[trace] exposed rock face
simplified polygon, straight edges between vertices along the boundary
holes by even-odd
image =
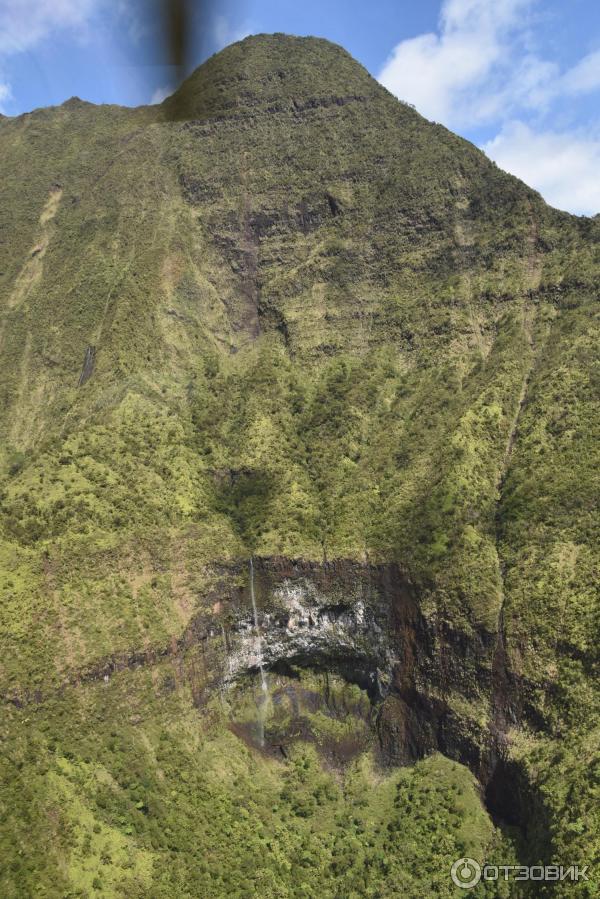
[[[255,563],[260,610],[259,614],[264,664],[271,668],[295,665],[337,670],[366,688],[374,698],[387,694],[397,663],[393,635],[393,607],[389,603],[389,589],[404,588],[398,570],[394,587],[387,566],[372,568],[348,562],[318,564],[280,559],[260,559]],[[252,620],[242,605],[237,607],[238,618],[228,633],[228,670],[225,675],[227,682],[258,668],[257,649]]]
[[[536,832],[536,845],[548,844],[546,809],[521,768],[509,758],[507,731],[511,726],[526,723],[535,729],[540,723],[527,699],[529,685],[508,669],[506,655],[498,651],[503,636],[480,629],[467,633],[423,615],[416,589],[398,564],[371,564],[342,559],[323,563],[277,557],[254,558],[254,583],[257,611],[258,634],[250,597],[250,566],[240,563],[219,569],[211,607],[194,617],[180,640],[161,648],[114,657],[74,678],[71,682],[109,681],[114,673],[126,669],[151,668],[170,658],[177,677],[188,681],[195,704],[201,708],[217,689],[227,691],[256,677],[261,669],[291,677],[298,668],[338,675],[368,692],[373,712],[364,719],[367,727],[374,727],[381,761],[388,766],[406,765],[437,751],[470,767],[480,782],[489,810],[505,821]],[[45,702],[42,692],[10,700],[19,708],[26,702]],[[285,752],[279,735],[271,750]]]
[[[288,673],[299,667],[336,673],[367,690],[374,708],[376,733],[383,762],[390,765],[407,765],[436,751],[469,766],[480,781],[490,811],[505,821],[523,827],[529,834],[534,827],[538,846],[547,843],[545,808],[518,765],[508,760],[508,728],[525,723],[534,728],[541,724],[528,700],[530,686],[508,669],[506,655],[498,651],[504,637],[481,629],[466,633],[423,616],[415,589],[398,564],[370,565],[343,559],[321,564],[275,557],[254,560],[260,636],[259,650],[246,586],[236,589],[222,607],[226,653],[221,678],[226,687],[257,673],[260,664],[276,672]]]
[[[224,630],[227,649],[223,680],[227,684],[259,670],[259,655],[266,668],[285,671],[294,666],[334,671],[365,688],[378,707],[378,733],[384,757],[391,764],[405,764],[438,750],[469,765],[485,785],[489,781],[504,747],[505,728],[499,728],[494,716],[498,689],[512,723],[516,724],[520,706],[510,673],[494,664],[498,636],[482,630],[467,634],[427,619],[421,612],[417,596],[405,573],[396,565],[370,565],[344,560],[321,564],[273,558],[255,560],[260,632],[260,651],[245,587],[233,594],[224,613],[231,623]]]
[[[188,652],[199,653],[205,673],[203,688],[191,678],[200,705],[218,683],[226,689],[258,674],[260,666],[287,674],[297,667],[335,673],[366,690],[377,711],[377,733],[384,760],[393,765],[407,764],[438,750],[470,766],[484,786],[493,780],[498,762],[505,752],[507,728],[526,720],[533,726],[540,724],[527,701],[528,685],[508,670],[506,656],[497,652],[501,636],[481,629],[467,633],[423,614],[416,589],[398,564],[371,564],[342,559],[322,563],[274,557],[254,559],[258,635],[250,598],[250,568],[242,563],[221,568],[211,600],[212,612],[203,611],[194,617],[180,640],[162,648],[116,656],[72,678],[72,683],[106,678],[125,668],[150,667],[171,656],[178,665]],[[13,699],[14,704],[43,701],[42,693]]]

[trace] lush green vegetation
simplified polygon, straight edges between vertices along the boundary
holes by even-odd
[[[494,829],[483,808],[474,779],[464,767],[437,756],[396,772],[379,770],[368,750],[361,751],[342,768],[323,768],[317,750],[324,720],[335,729],[337,716],[332,704],[309,714],[315,723],[316,736],[289,744],[286,759],[265,755],[248,746],[228,728],[244,718],[244,693],[239,711],[234,697],[229,713],[217,701],[197,713],[184,692],[169,692],[170,668],[159,668],[152,679],[144,672],[131,672],[23,715],[9,714],[4,726],[2,764],[7,776],[0,798],[7,819],[2,838],[2,895],[8,898],[30,895],[81,897],[91,895],[142,897],[232,896],[311,897],[421,896],[425,888],[431,895],[455,896],[448,871],[455,858],[467,853],[477,858],[514,857],[510,841]],[[290,689],[280,677],[272,692]],[[336,725],[343,727],[359,719],[339,718]],[[317,682],[305,679],[304,688],[314,688]],[[361,697],[345,697],[361,707]],[[346,687],[339,686],[338,702]]]
[[[575,863],[599,863],[597,742],[598,604],[598,289],[600,222],[551,211],[537,194],[493,166],[479,151],[386,94],[345,52],[320,40],[252,37],[208,61],[164,107],[129,110],[71,102],[0,123],[0,591],[0,693],[9,703],[3,737],[3,895],[310,896],[449,895],[448,861],[463,853],[508,862],[513,851],[491,827],[467,771],[438,756],[402,772],[381,773],[372,756],[373,725],[359,699],[344,698],[347,720],[308,706],[298,729],[280,708],[269,724],[273,738],[295,732],[287,759],[271,759],[239,737],[255,710],[252,696],[207,701],[217,648],[195,658],[193,675],[172,683],[163,658],[198,618],[221,627],[215,607],[223,565],[258,555],[400,562],[433,632],[450,629],[464,654],[486,633],[491,648],[502,620],[508,666],[523,688],[527,709],[504,736],[550,820],[549,832],[537,832],[531,853]],[[453,708],[486,727],[494,714],[489,689],[473,675]],[[114,689],[101,681],[108,660],[136,658],[144,670],[123,670]],[[352,733],[361,751],[332,772],[328,753]],[[87,347],[96,348],[92,376],[78,387]]]

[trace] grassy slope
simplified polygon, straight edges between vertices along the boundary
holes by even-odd
[[[0,122],[0,216],[2,503],[2,693],[16,696],[51,684],[116,652],[161,645],[181,633],[205,591],[204,567],[213,560],[276,553],[313,558],[344,556],[401,560],[421,587],[425,609],[466,629],[481,622],[494,632],[503,603],[509,655],[517,667],[540,685],[539,702],[553,735],[569,733],[559,780],[591,797],[595,788],[588,763],[598,614],[591,586],[595,552],[595,342],[599,224],[551,211],[530,189],[496,169],[473,147],[394,100],[342,51],[321,41],[252,38],[212,59],[184,85],[175,106],[133,111],[75,103]],[[557,845],[587,857],[598,833],[590,807],[582,826],[573,821],[567,796],[546,773],[557,744],[541,739],[522,750],[547,783],[556,809]],[[97,347],[95,372],[83,388],[77,386],[86,346]]]
[[[252,896],[259,892],[270,897],[420,896],[427,887],[432,895],[455,896],[447,873],[453,860],[466,852],[474,857],[512,859],[512,843],[493,828],[483,808],[472,776],[461,766],[436,755],[412,768],[381,774],[367,752],[359,755],[343,771],[323,767],[314,744],[297,741],[284,761],[251,750],[227,729],[222,707],[215,702],[198,714],[186,689],[173,693],[169,685],[175,671],[162,665],[151,676],[138,671],[75,693],[24,716],[8,715],[3,734],[12,747],[2,759],[10,776],[0,795],[7,820],[2,838],[3,896],[71,897],[93,895],[140,897]],[[360,726],[360,719],[330,717],[330,711],[312,715],[315,732]]]

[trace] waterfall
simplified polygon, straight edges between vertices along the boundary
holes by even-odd
[[[258,665],[261,683],[261,687],[263,695],[259,704],[259,713],[258,724],[260,745],[264,747],[264,721],[267,708],[268,696],[268,685],[263,660],[262,637],[259,625],[254,586],[254,574],[253,557],[250,557],[250,592],[253,614],[256,639],[256,646]]]
[[[251,556],[250,561],[250,591],[257,645],[257,655],[261,681],[261,686],[264,694],[268,692],[268,686],[263,662],[262,643],[262,639],[258,619],[258,614],[255,596],[254,583],[254,574],[253,559]]]

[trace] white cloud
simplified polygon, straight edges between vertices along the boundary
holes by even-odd
[[[0,113],[5,113],[6,108],[5,104],[12,99],[12,92],[10,84],[6,82],[0,82]]]
[[[234,27],[226,16],[220,15],[214,19],[212,30],[213,40],[217,50],[219,50],[230,44],[243,39],[252,32],[245,26]]]
[[[140,6],[138,2],[132,2],[132,0],[111,0],[114,4],[115,13],[124,25],[131,39],[134,43],[138,44],[147,37],[151,31],[151,23],[155,22],[158,8],[155,4],[151,8],[149,16],[144,16],[144,5]]]
[[[581,214],[594,214],[600,211],[600,119],[590,124],[587,132],[558,130],[550,124],[550,114],[564,123],[574,119],[572,109],[574,98],[600,89],[600,51],[589,53],[565,71],[555,62],[540,55],[536,48],[537,35],[532,27],[541,0],[443,0],[437,31],[402,41],[396,47],[380,73],[379,80],[401,99],[413,103],[424,115],[463,132],[483,125],[495,127],[497,134],[483,148],[500,166],[539,190],[548,202],[557,207]]]
[[[378,78],[390,90],[402,99],[412,102],[426,116],[455,126],[473,124],[491,120],[506,101],[506,73],[515,67],[515,34],[525,31],[526,14],[535,0],[446,0],[440,13],[439,32],[421,35],[398,43]],[[518,68],[523,69],[526,77],[535,87],[540,77],[538,61],[530,56]]]
[[[34,46],[57,30],[70,29],[83,33],[98,5],[98,0],[0,0],[0,53],[7,55],[29,49]]]
[[[592,215],[600,212],[600,139],[584,135],[557,132],[550,130],[535,130],[521,121],[515,121],[506,124],[495,138],[484,145],[483,149],[500,167],[515,175],[538,190],[550,204],[558,208],[581,214]]]
[[[538,56],[530,50],[532,43],[531,20],[539,0],[445,0],[442,6],[437,33],[428,33],[400,42],[382,69],[378,79],[401,99],[411,102],[425,115],[452,127],[463,129],[512,117],[523,111],[543,113],[557,97],[600,89],[600,51],[589,54],[564,73],[556,63]]]
[[[174,88],[168,87],[158,87],[153,93],[150,102],[151,105],[159,104],[163,102],[166,98],[172,94]]]
[[[600,50],[586,56],[563,76],[562,81],[562,87],[565,92],[576,93],[582,93],[595,90],[600,88]]]

